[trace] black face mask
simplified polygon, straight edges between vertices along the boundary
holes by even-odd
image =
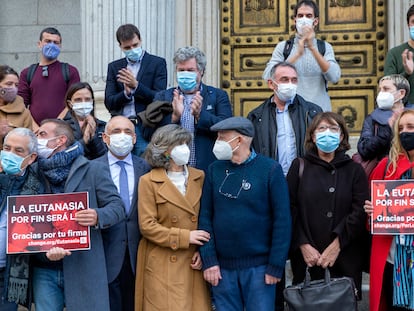
[[[410,151],[414,149],[414,132],[403,132],[399,134],[399,136],[401,143],[402,146],[406,151]]]

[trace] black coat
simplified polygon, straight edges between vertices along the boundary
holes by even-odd
[[[353,277],[356,284],[360,290],[361,282],[363,258],[361,254],[364,245],[360,242],[365,231],[366,215],[363,209],[364,201],[369,198],[368,183],[366,175],[361,166],[350,159],[343,150],[335,153],[335,158],[329,163],[321,159],[315,153],[307,153],[305,157],[303,176],[299,178],[299,162],[296,158],[292,163],[287,178],[290,193],[293,228],[291,260],[295,283],[303,281],[306,267],[299,246],[308,243],[318,250],[321,254],[334,239],[338,236],[341,250],[335,264],[330,270],[333,277],[346,276]],[[323,271],[318,269],[311,271],[312,278],[323,278]]]
[[[83,134],[78,122],[75,116],[69,111],[65,116],[63,120],[71,126],[75,139],[81,143],[84,149],[84,156],[90,160],[95,159],[101,156],[107,152],[107,148],[106,144],[102,141],[102,134],[105,130],[106,123],[98,119],[95,119],[96,125],[95,135],[91,139],[86,145],[83,139]]]
[[[275,105],[272,101],[272,96],[263,103],[248,114],[247,118],[251,120],[255,129],[255,134],[253,140],[252,145],[256,152],[257,152],[277,160],[275,149],[277,151],[277,130],[275,112]],[[288,109],[294,131],[295,131],[297,155],[302,157],[304,154],[304,146],[305,134],[307,129],[315,115],[322,112],[322,108],[317,105],[307,101],[299,95],[296,95],[292,104],[288,105]]]
[[[393,114],[391,110],[382,110],[378,108],[365,118],[357,146],[358,152],[364,160],[381,159],[387,155],[390,149],[392,137],[393,137],[392,130],[388,123],[388,120]]]

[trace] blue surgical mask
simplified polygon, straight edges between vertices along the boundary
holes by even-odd
[[[26,159],[22,157],[15,154],[11,152],[6,151],[2,150],[4,151],[1,151],[1,165],[3,169],[4,172],[9,175],[15,175],[21,173],[22,169],[21,168],[22,162]]]
[[[316,133],[316,144],[319,150],[320,150],[326,153],[330,153],[334,151],[338,148],[340,141],[340,133],[334,133],[329,130],[325,130],[327,131]]]
[[[50,60],[54,60],[55,59],[59,56],[60,52],[60,47],[57,45],[53,43],[48,43],[42,47],[42,52],[44,56],[45,57]]]
[[[197,72],[184,71],[181,71],[177,72],[177,80],[179,87],[182,91],[187,92],[194,90],[197,86]]]
[[[143,52],[142,47],[137,47],[129,50],[125,50],[123,51],[127,59],[131,61],[131,62],[135,62],[139,61],[140,57],[141,57]]]
[[[414,39],[414,26],[410,26],[409,29],[410,37],[413,41]]]

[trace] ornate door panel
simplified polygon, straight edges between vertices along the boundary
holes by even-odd
[[[332,101],[333,111],[341,113],[346,119],[351,133],[356,134],[360,132],[365,115],[373,110],[375,101],[377,82],[383,73],[387,43],[385,34],[386,26],[385,14],[386,10],[385,0],[317,0],[320,10],[320,18],[317,37],[326,40],[332,44],[342,72],[340,81],[334,85],[329,83],[329,93]],[[222,0],[221,33],[222,47],[221,51],[222,69],[222,87],[228,92],[232,102],[235,115],[247,116],[248,112],[261,103],[272,94],[266,83],[261,77],[266,64],[270,58],[275,45],[279,42],[287,39],[294,33],[293,10],[297,0]]]

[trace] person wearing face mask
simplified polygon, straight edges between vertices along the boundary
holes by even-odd
[[[143,49],[143,43],[140,32],[136,26],[131,24],[124,24],[119,27],[116,33],[116,38],[125,57],[111,62],[108,66],[107,77],[105,91],[105,105],[112,117],[113,116],[121,115],[130,119],[135,125],[135,130],[137,138],[133,154],[140,156],[144,151],[148,142],[142,137],[142,124],[137,116],[140,112],[145,111],[146,107],[152,102],[156,93],[166,89],[167,85],[167,69],[165,59],[151,54],[147,51]]]
[[[94,106],[95,108],[94,93],[92,88],[87,82],[79,82],[70,86],[65,98],[66,102],[67,112],[63,119],[66,122],[71,126],[75,139],[83,145],[85,157],[90,160],[97,158],[103,155],[107,150],[105,143],[102,140],[102,134],[105,128],[105,122],[98,119],[94,116]]]
[[[14,255],[6,255],[7,233],[7,197],[18,195],[31,195],[42,194],[44,191],[44,186],[39,180],[32,166],[37,156],[37,140],[35,135],[30,129],[24,128],[14,128],[5,136],[3,147],[0,153],[0,193],[0,270],[0,310],[9,311],[17,311],[17,304],[21,304],[30,309],[31,305],[30,292],[30,284],[29,280],[30,276],[29,269],[24,269],[24,266],[28,267],[30,262],[30,256],[22,254]]]
[[[213,298],[217,310],[252,310],[263,311],[274,310],[275,303],[276,285],[282,278],[289,247],[291,234],[291,220],[287,184],[281,167],[278,162],[255,152],[251,145],[254,134],[253,124],[245,117],[232,117],[217,123],[211,127],[211,131],[217,131],[218,135],[213,151],[218,160],[210,165],[206,174],[199,219],[199,229],[207,231],[211,239],[200,248],[203,265],[204,279],[211,284]]]
[[[34,120],[34,130],[37,130],[38,126],[44,119],[51,118],[62,118],[66,112],[65,109],[65,95],[70,85],[80,81],[79,73],[75,66],[65,63],[61,63],[58,59],[62,46],[62,38],[60,32],[56,29],[52,27],[47,27],[41,31],[39,40],[37,46],[41,53],[39,63],[30,66],[22,70],[18,87],[18,93],[24,100],[25,105],[29,108]]]
[[[205,54],[196,47],[190,46],[180,48],[175,52],[174,59],[178,87],[174,87],[156,94],[154,101],[165,101],[171,103],[173,111],[164,117],[155,128],[145,127],[144,134],[149,140],[156,128],[172,123],[178,124],[190,131],[194,138],[190,145],[190,156],[189,165],[206,171],[209,164],[215,160],[212,150],[215,141],[216,135],[209,130],[211,126],[220,121],[232,116],[232,111],[229,98],[226,92],[215,87],[206,85],[202,82],[202,78],[206,69],[207,62]]]
[[[341,71],[339,66],[335,59],[333,48],[328,42],[323,41],[325,52],[322,54],[318,47],[317,40],[315,36],[315,29],[319,22],[319,9],[316,3],[312,0],[300,0],[294,10],[296,34],[293,40],[293,45],[287,58],[285,58],[284,53],[285,47],[288,41],[283,41],[277,44],[268,63],[263,73],[263,79],[267,81],[272,78],[270,72],[275,64],[285,61],[295,65],[297,69],[299,81],[297,90],[298,94],[308,101],[318,104],[324,111],[332,111],[330,99],[327,90],[327,86],[328,82],[335,83],[339,81],[341,75]]]
[[[126,217],[121,222],[110,228],[103,230],[103,238],[109,286],[110,307],[111,311],[133,311],[134,307],[136,263],[138,245],[141,237],[138,224],[138,210],[137,206],[138,198],[138,186],[140,177],[149,171],[150,167],[144,159],[136,156],[131,153],[136,139],[134,124],[127,118],[123,116],[115,116],[110,119],[106,125],[102,138],[105,143],[108,147],[108,152],[99,158],[95,160],[104,164],[105,169],[110,172],[113,181],[117,188],[120,195],[124,202],[125,212]],[[122,166],[125,166],[125,185],[123,177]]]
[[[292,163],[287,176],[293,224],[293,231],[290,257],[293,274],[293,285],[304,281],[306,268],[308,267],[312,280],[324,279],[324,269],[329,268],[332,277],[341,277],[345,276],[353,278],[358,292],[358,297],[361,298],[361,290],[363,259],[360,255],[363,251],[365,245],[361,239],[365,231],[366,217],[363,208],[364,202],[369,196],[367,176],[361,166],[353,161],[345,152],[350,149],[349,136],[345,121],[341,115],[331,112],[324,112],[316,116],[307,130],[305,143],[306,155],[301,159],[295,159]]]
[[[410,87],[410,91],[407,96],[407,100],[409,104],[414,104],[414,64],[413,60],[414,48],[414,4],[407,10],[406,18],[409,36],[408,41],[400,45],[394,47],[387,52],[384,68],[384,75],[400,74],[409,81]]]
[[[370,271],[370,311],[388,310],[393,311],[413,310],[414,300],[412,270],[412,252],[414,236],[411,234],[404,235],[373,235],[372,240]],[[394,135],[392,141],[390,151],[387,157],[383,158],[371,174],[370,180],[390,180],[413,179],[414,153],[414,135],[412,123],[414,125],[414,110],[407,109],[400,114],[394,123],[393,128]],[[368,199],[363,206],[368,216],[372,216],[373,210],[372,202]]]
[[[201,270],[202,264],[198,247],[209,241],[210,235],[207,231],[197,229],[201,195],[205,172],[188,166],[190,155],[189,145],[192,137],[191,132],[176,124],[169,124],[156,130],[144,155],[148,163],[152,166],[152,170],[140,178],[138,189],[139,195],[138,199],[139,221],[142,237],[138,251],[135,302],[135,311],[150,310],[191,311],[206,311],[211,310],[210,298],[207,284],[203,279]]]
[[[255,134],[252,144],[256,152],[272,158],[276,160],[281,164],[284,174],[286,175],[293,160],[298,156],[302,157],[305,153],[304,144],[306,130],[315,115],[323,111],[318,105],[307,101],[297,93],[298,75],[295,66],[285,62],[281,62],[273,66],[271,73],[271,77],[268,81],[268,87],[273,91],[273,95],[263,103],[248,114],[247,118],[251,120],[255,128]]]
[[[363,160],[369,160],[376,159],[379,161],[387,155],[390,149],[393,134],[392,131],[393,124],[400,113],[406,108],[411,108],[412,105],[408,104],[407,101],[410,91],[410,83],[401,75],[397,74],[393,74],[380,78],[378,86],[378,92],[376,100],[377,108],[365,118],[357,146],[358,152]]]
[[[76,141],[70,127],[65,121],[58,119],[47,119],[42,122],[37,134],[38,140],[38,148],[37,175],[46,188],[46,192],[55,194],[77,192],[88,192],[89,208],[75,213],[75,220],[82,226],[89,227],[91,248],[84,251],[69,251],[60,247],[53,247],[48,251],[35,256],[33,260],[33,293],[37,311],[59,310],[75,310],[84,311],[91,310],[92,305],[94,309],[109,311],[110,307],[108,288],[108,283],[102,231],[111,227],[122,221],[125,217],[123,202],[111,177],[109,172],[102,163],[95,161],[90,161],[84,157],[82,144]]]
[[[18,90],[19,78],[18,73],[12,68],[6,65],[0,65],[0,149],[2,148],[5,135],[14,128],[23,127],[30,129],[32,129],[32,117],[30,111],[25,106],[22,97],[17,95]]]

